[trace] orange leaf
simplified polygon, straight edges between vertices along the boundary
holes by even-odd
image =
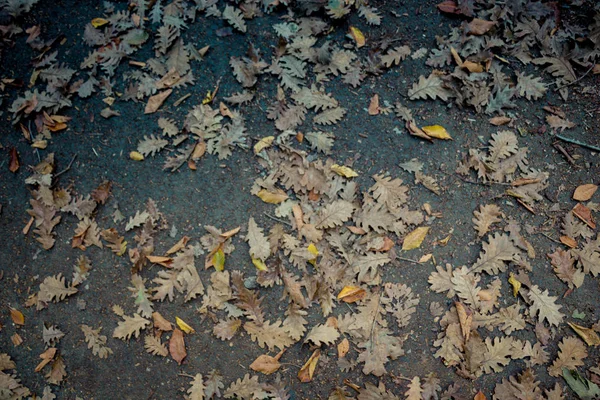
[[[487,400],[486,396],[480,391],[475,395],[474,400]]]
[[[577,242],[572,238],[568,236],[560,236],[560,242],[571,248],[577,248],[578,246]]]
[[[14,173],[19,169],[20,165],[17,151],[15,147],[12,147],[10,151],[10,155],[9,170]]]
[[[24,316],[20,311],[14,308],[10,308],[10,311],[11,317],[14,323],[18,325],[24,325],[25,321]]]
[[[53,347],[51,348],[50,348],[45,351],[39,356],[42,360],[35,368],[35,372],[38,372],[53,359],[57,351],[57,349]]]
[[[279,360],[285,350],[285,349],[278,353],[275,357],[267,355],[261,355],[255,359],[253,363],[250,366],[250,368],[258,372],[263,372],[266,376],[275,372],[279,369],[281,365],[278,360]]]
[[[221,234],[219,235],[224,239],[228,239],[233,236],[237,234],[241,229],[241,227],[239,226],[235,228]]]
[[[344,338],[337,346],[338,356],[339,358],[343,358],[349,351],[350,347],[349,342],[347,338]]]
[[[167,255],[173,254],[177,252],[185,247],[190,238],[186,236],[183,236],[179,241],[166,252]]]
[[[306,383],[311,382],[313,378],[314,372],[320,356],[320,349],[316,349],[311,356],[299,371],[298,376],[301,382]]]
[[[593,217],[589,208],[584,205],[580,203],[575,206],[573,210],[573,214],[583,221],[585,223],[592,229],[596,229],[596,224],[593,219]]]
[[[172,258],[163,256],[155,256],[149,255],[145,257],[152,263],[158,264],[168,268],[170,268],[173,260]]]
[[[183,332],[179,329],[175,329],[170,339],[169,344],[169,351],[173,359],[180,365],[187,354],[185,347]]]
[[[380,112],[379,98],[378,94],[376,94],[371,98],[369,108],[368,106],[368,111],[369,115],[378,115]]]
[[[162,331],[172,331],[173,329],[172,324],[168,321],[158,312],[154,312],[152,313],[153,323],[154,327]]]

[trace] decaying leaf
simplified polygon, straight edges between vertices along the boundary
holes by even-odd
[[[298,377],[302,383],[307,383],[312,381],[313,377],[320,355],[320,349],[316,349],[310,357],[302,367],[298,373]]]

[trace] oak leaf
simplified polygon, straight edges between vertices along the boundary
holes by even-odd
[[[331,326],[324,324],[314,326],[308,334],[303,343],[309,342],[309,341],[313,343],[317,346],[321,346],[323,344],[331,344],[335,342],[339,337],[339,333],[337,329]]]
[[[527,295],[531,303],[530,310],[530,314],[537,317],[540,322],[546,320],[551,325],[558,326],[565,316],[559,310],[563,307],[554,303],[558,298],[549,295],[548,290],[541,291],[537,285],[533,285]]]
[[[169,354],[169,352],[165,344],[161,342],[160,338],[153,335],[146,335],[144,339],[144,346],[147,352],[153,355],[157,355],[165,357]]]
[[[113,338],[118,338],[123,340],[127,340],[131,338],[131,336],[138,337],[141,330],[145,329],[149,324],[150,326],[150,321],[140,316],[139,314],[135,313],[133,317],[131,317],[124,315],[123,318],[124,320],[119,322],[113,333]]]
[[[558,377],[562,375],[562,367],[572,370],[575,369],[579,366],[585,365],[583,361],[587,356],[587,352],[585,344],[580,340],[573,336],[569,336],[564,338],[558,345],[560,350],[558,356],[550,367],[548,367],[548,372],[551,376]]]

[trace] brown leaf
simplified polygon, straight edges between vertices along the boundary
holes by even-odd
[[[568,236],[560,236],[560,242],[571,248],[577,248],[578,246],[577,241],[576,241],[572,238]]]
[[[168,321],[158,312],[154,312],[152,313],[153,323],[154,327],[162,331],[172,331],[173,329],[172,324]]]
[[[24,316],[19,310],[12,308],[10,308],[10,314],[13,321],[16,325],[24,325],[25,321]]]
[[[144,114],[148,114],[156,112],[164,102],[170,95],[172,92],[172,88],[167,90],[159,93],[155,95],[150,97],[145,107]]]
[[[417,126],[414,122],[415,121],[410,121],[406,123],[406,127],[410,134],[430,141],[433,142],[433,139],[429,136]]]
[[[44,368],[54,357],[56,353],[57,349],[53,347],[49,348],[39,356],[42,360],[35,368],[35,372],[38,372]]]
[[[511,118],[504,116],[498,116],[490,119],[489,121],[492,125],[499,126],[505,125],[511,122],[512,120]]]
[[[456,2],[452,0],[442,1],[444,2],[437,4],[437,8],[442,12],[453,14],[462,14]]]
[[[474,400],[485,400],[487,399],[484,393],[481,390],[475,395]]]
[[[460,324],[465,343],[469,340],[470,333],[473,320],[473,312],[466,306],[460,302],[455,302],[456,309],[458,314]]]
[[[267,355],[260,355],[250,366],[250,368],[258,372],[263,372],[266,376],[275,372],[279,369],[281,365],[278,360],[279,360],[285,350],[286,349],[282,350],[274,357]]]
[[[15,147],[12,147],[10,151],[10,155],[9,170],[14,173],[16,173],[20,166],[18,155],[18,153]]]
[[[572,209],[574,215],[576,216],[585,223],[591,228],[594,229],[596,228],[596,224],[591,213],[590,209],[584,205],[580,203],[579,203],[574,207],[573,211]]]
[[[190,238],[186,236],[183,236],[180,240],[167,251],[166,254],[169,255],[176,253],[184,248],[187,244]]]
[[[341,300],[347,303],[353,303],[361,300],[365,298],[368,293],[362,288],[354,286],[345,286],[340,292],[337,296],[337,300]]]
[[[577,201],[586,201],[590,200],[598,188],[598,186],[593,184],[585,184],[577,187],[573,195],[573,199]]]
[[[112,183],[113,182],[107,181],[102,182],[97,188],[92,191],[91,195],[94,200],[98,203],[101,204],[105,204],[111,193]]]
[[[316,349],[311,356],[303,366],[298,373],[298,377],[302,383],[307,383],[312,381],[315,369],[319,359],[320,355],[320,349]]]
[[[370,103],[368,109],[368,114],[372,116],[380,114],[379,98],[378,94],[376,94],[371,98]]]
[[[169,342],[169,351],[173,359],[180,365],[187,354],[185,347],[184,336],[182,331],[176,328],[173,332]]]
[[[469,29],[469,34],[474,35],[483,35],[489,31],[492,27],[496,25],[496,21],[491,21],[483,20],[478,18],[474,18],[468,25]]]

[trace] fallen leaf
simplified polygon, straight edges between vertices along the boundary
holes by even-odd
[[[480,73],[484,71],[483,65],[467,60],[466,61],[465,60],[461,66],[461,67],[468,70],[469,72],[474,73]]]
[[[365,289],[359,287],[353,286],[345,286],[339,293],[336,298],[343,301],[347,303],[353,303],[357,301],[361,300],[365,298],[367,294]]]
[[[14,346],[18,346],[22,344],[23,342],[23,340],[21,336],[17,333],[16,333],[11,336],[11,340]]]
[[[410,250],[415,249],[420,247],[423,241],[429,230],[429,227],[419,227],[414,230],[405,237],[403,243],[402,250]]]
[[[577,187],[573,195],[573,199],[577,201],[586,201],[590,200],[598,188],[598,186],[593,184],[585,184]]]
[[[150,263],[158,264],[168,268],[171,268],[171,264],[173,260],[173,258],[164,256],[158,256],[148,255],[146,257]]]
[[[427,262],[433,258],[433,254],[431,253],[430,253],[423,255],[418,261],[419,263],[423,263]]]
[[[311,356],[303,366],[298,373],[298,377],[302,383],[307,383],[312,381],[315,370],[320,356],[320,349],[316,349]]]
[[[489,119],[489,121],[492,125],[499,126],[505,125],[511,122],[513,120],[509,117],[503,116],[499,116]]]
[[[516,279],[513,273],[510,273],[509,276],[508,282],[510,283],[513,288],[513,296],[516,298],[522,285],[521,282]]]
[[[585,341],[588,346],[596,346],[600,345],[600,338],[594,330],[590,328],[586,328],[577,324],[572,323],[568,322],[568,325]]]
[[[267,355],[261,355],[254,360],[250,367],[252,369],[258,372],[263,372],[266,376],[275,372],[279,369],[281,365],[279,361],[285,349],[280,351],[275,357]]]
[[[142,161],[144,160],[144,156],[140,153],[136,151],[131,151],[129,155],[130,159],[134,160],[135,161]]]
[[[212,264],[217,271],[223,271],[224,269],[225,259],[225,255],[222,249],[220,247],[215,253],[212,258]]]
[[[176,322],[178,327],[183,331],[188,334],[195,333],[195,330],[184,321],[178,317],[176,315]]]
[[[179,241],[168,250],[167,250],[166,254],[169,255],[176,253],[184,248],[187,244],[190,238],[187,236],[183,236]]]
[[[378,94],[376,94],[371,98],[370,103],[368,109],[368,114],[374,116],[374,115],[378,115],[380,112],[379,98]]]
[[[268,271],[268,268],[264,262],[260,259],[259,259],[252,257],[252,262],[255,267],[260,271]]]
[[[18,310],[14,308],[10,308],[10,314],[13,322],[17,325],[24,325],[25,321],[23,313]]]
[[[560,239],[559,237],[560,242],[571,248],[576,248],[578,247],[578,243],[572,238],[568,236],[560,236]]]
[[[596,224],[593,219],[593,217],[589,208],[584,205],[580,203],[578,203],[573,209],[573,214],[583,221],[588,226],[593,229],[596,229]]]
[[[275,138],[274,136],[268,136],[262,138],[254,145],[253,150],[255,154],[259,153],[263,150],[271,146]]]
[[[349,31],[350,36],[352,37],[356,44],[357,48],[361,48],[365,45],[366,41],[364,34],[357,28],[353,26],[350,26]]]
[[[241,226],[238,226],[238,227],[231,229],[230,230],[220,234],[219,236],[224,239],[228,239],[232,237],[238,233],[241,229]]]
[[[156,112],[168,97],[169,97],[173,90],[169,89],[152,96],[149,98],[144,111],[144,114],[148,114]]]
[[[91,23],[94,28],[98,28],[104,25],[108,24],[109,21],[103,18],[94,18],[91,22]]]
[[[355,226],[347,226],[347,229],[354,234],[359,235],[365,235],[367,232],[362,228]]]
[[[475,18],[468,24],[469,30],[468,34],[475,35],[483,35],[489,31],[492,27],[496,25],[496,21],[490,21],[484,20],[477,18]]]
[[[468,341],[470,336],[471,328],[473,320],[473,312],[467,307],[463,303],[456,301],[455,305],[459,319],[459,321],[465,344]]]
[[[441,3],[440,3],[436,6],[439,10],[446,13],[455,14],[462,14],[462,13],[458,7],[456,2],[452,0],[448,0]]]
[[[433,141],[431,137],[430,137],[413,122],[415,121],[410,121],[406,123],[406,127],[410,134],[414,136],[422,138],[428,140],[432,142]]]
[[[179,329],[175,329],[170,339],[169,344],[169,351],[173,359],[180,365],[187,354],[185,347],[183,332]]]
[[[452,140],[451,136],[448,133],[445,128],[439,125],[434,125],[432,126],[425,126],[421,128],[428,136],[434,138],[444,140]]]
[[[346,178],[358,177],[357,176],[359,175],[355,171],[350,168],[345,166],[341,166],[337,164],[333,164],[330,169],[337,174]]]
[[[349,352],[350,346],[349,342],[347,338],[344,338],[337,346],[338,356],[339,358],[343,358]]]
[[[316,246],[312,243],[311,243],[307,246],[307,250],[313,255],[314,255],[314,258],[309,260],[309,262],[311,262],[314,266],[316,263],[316,261],[319,254],[319,252]]]
[[[16,173],[20,166],[19,158],[18,157],[18,153],[15,147],[12,147],[10,151],[10,155],[9,170],[14,173]]]
[[[158,312],[154,312],[152,313],[153,323],[154,327],[162,331],[172,331],[173,329],[172,324],[168,321]]]
[[[475,395],[474,400],[487,400],[487,399],[484,393],[480,391]]]
[[[35,368],[35,372],[39,372],[40,371],[50,362],[51,362],[55,355],[56,355],[57,349],[53,347],[52,347],[50,348],[49,348],[45,351],[39,356],[42,360]]]
[[[267,203],[272,204],[279,204],[288,199],[288,195],[282,190],[278,188],[276,192],[270,192],[265,189],[261,189],[256,195],[262,200]]]

